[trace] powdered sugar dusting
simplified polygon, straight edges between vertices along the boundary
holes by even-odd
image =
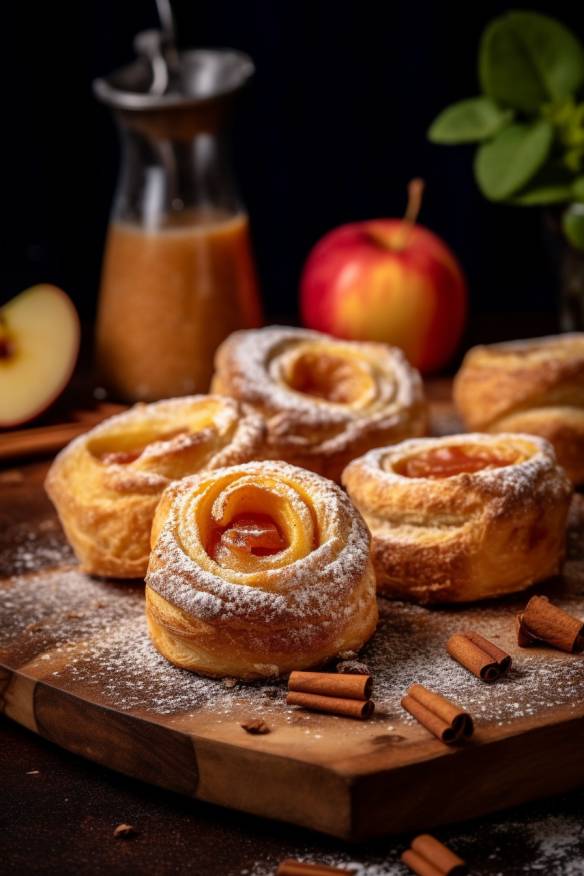
[[[361,469],[371,476],[381,479],[388,488],[394,483],[407,481],[412,482],[420,479],[405,476],[395,470],[396,464],[411,455],[437,448],[476,444],[490,447],[495,453],[498,447],[505,451],[516,450],[519,461],[502,467],[486,467],[471,474],[455,475],[448,479],[461,478],[473,481],[482,487],[499,488],[519,498],[531,489],[543,475],[556,470],[557,464],[552,446],[542,437],[516,433],[501,433],[494,435],[482,433],[463,433],[444,437],[411,439],[391,447],[374,449],[349,465],[349,469]],[[559,486],[565,492],[567,488],[563,478],[558,477]]]
[[[72,550],[66,541],[61,528],[56,519],[52,516],[40,520],[34,529],[27,523],[23,522],[13,524],[10,528],[10,540],[7,546],[3,546],[0,559],[0,574],[21,574],[27,572],[34,572],[44,568],[56,566],[74,561],[74,556]]]
[[[369,554],[369,536],[362,519],[340,488],[315,474],[280,462],[247,464],[184,480],[173,488],[174,499],[154,550],[146,583],[172,604],[205,621],[226,624],[235,619],[261,623],[261,628],[301,621],[300,625],[289,629],[287,637],[294,648],[305,647],[317,636],[344,626],[361,607],[351,596],[367,567]],[[261,573],[250,574],[220,567],[208,556],[195,525],[196,508],[208,488],[214,488],[224,480],[226,492],[235,489],[239,481],[263,485],[267,491],[280,489],[300,524],[302,517],[315,518],[319,544],[284,566],[279,561],[270,567],[271,557],[266,557]],[[213,506],[221,510],[220,498],[216,498]],[[306,503],[305,494],[311,496],[311,507]]]
[[[517,876],[521,874],[543,874],[551,876],[581,876],[584,872],[584,824],[580,815],[561,815],[549,814],[550,804],[531,804],[523,809],[523,817],[519,813],[490,816],[473,825],[433,831],[435,835],[465,861],[474,876]],[[385,840],[363,847],[345,850],[338,848],[338,844],[321,839],[303,839],[288,843],[279,856],[273,852],[265,853],[252,865],[237,871],[243,876],[273,876],[280,859],[288,857],[345,869],[354,876],[405,876],[407,869],[400,861],[400,855],[409,845],[409,837]]]
[[[221,717],[243,708],[250,715],[265,716],[267,712],[288,721],[290,713],[283,699],[284,683],[239,684],[229,689],[220,681],[203,678],[172,666],[156,651],[148,639],[141,586],[93,580],[73,567],[13,579],[3,590],[0,605],[0,657],[9,665],[23,665],[49,652],[49,681],[85,695],[94,688],[99,699],[117,708],[168,715],[206,708]],[[488,723],[503,724],[559,706],[576,707],[584,700],[584,658],[544,649],[518,649],[514,642],[513,617],[522,600],[472,609],[439,611],[380,600],[381,619],[378,631],[361,655],[375,679],[374,698],[378,707],[378,721],[413,722],[400,707],[401,696],[411,682],[423,683],[471,710],[478,726]],[[509,675],[492,686],[481,683],[445,654],[444,644],[449,634],[462,628],[473,628],[513,654],[514,665]],[[564,597],[560,604],[573,613],[584,618],[584,592]]]
[[[393,715],[412,723],[414,719],[404,715],[399,703],[403,692],[412,683],[423,684],[470,710],[478,726],[485,723],[501,726],[513,720],[533,716],[557,707],[580,707],[584,698],[584,658],[544,649],[521,649],[517,647],[514,626],[514,615],[527,603],[524,596],[502,605],[477,606],[460,610],[431,610],[418,606],[380,600],[381,615],[378,631],[361,655],[375,678],[375,698]],[[448,655],[445,646],[448,636],[463,629],[472,629],[513,655],[512,670],[494,685],[482,684]],[[563,602],[563,608],[584,618],[584,599],[572,596]]]
[[[268,434],[275,446],[288,444],[321,454],[340,452],[365,432],[395,429],[399,439],[406,434],[419,434],[424,421],[422,381],[399,349],[382,344],[341,341],[319,332],[279,326],[271,326],[263,329],[235,332],[219,349],[216,360],[218,385],[227,392],[256,406],[268,419]],[[324,343],[333,356],[335,348],[342,354],[350,350],[353,356],[361,357],[371,379],[367,404],[357,400],[354,404],[333,402],[301,393],[289,385],[285,377],[294,358]]]
[[[219,681],[202,678],[171,666],[152,646],[147,634],[142,585],[112,582],[90,578],[71,563],[68,547],[50,541],[58,567],[42,569],[47,537],[58,539],[53,526],[42,520],[26,539],[20,535],[16,544],[26,544],[26,563],[39,571],[21,574],[0,583],[0,659],[9,666],[21,666],[47,656],[47,670],[53,683],[85,693],[90,689],[114,707],[124,710],[139,709],[166,716],[204,708],[227,716],[238,707],[262,717],[267,709],[286,720],[291,712],[284,706],[281,683],[240,684],[228,689]],[[574,708],[584,702],[584,655],[570,655],[544,648],[518,649],[514,632],[514,613],[526,604],[527,593],[510,599],[461,608],[431,609],[379,599],[380,621],[378,631],[360,655],[374,676],[378,716],[370,726],[379,734],[378,722],[412,722],[400,707],[401,696],[411,682],[421,682],[469,708],[479,725],[489,723],[497,725],[538,714],[555,707]],[[513,655],[513,670],[494,685],[484,685],[446,655],[444,644],[452,631],[473,628]],[[579,495],[572,506],[569,524],[568,553],[565,577],[540,588],[574,616],[584,618],[584,502]]]

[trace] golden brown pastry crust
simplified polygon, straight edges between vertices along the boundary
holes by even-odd
[[[350,464],[343,474],[343,482],[372,532],[372,551],[379,591],[392,596],[424,602],[457,602],[470,601],[517,591],[558,572],[563,558],[566,520],[572,490],[563,470],[557,465],[552,445],[539,437],[517,434],[469,434],[407,441],[393,447],[376,449]],[[414,477],[399,473],[406,462],[435,448],[467,447],[515,461],[510,464],[442,478]]]
[[[584,332],[472,348],[467,354],[454,382],[454,401],[468,429],[494,432],[524,432],[542,436],[553,443],[558,460],[574,483],[584,483]]]
[[[205,675],[250,678],[276,676],[288,671],[317,665],[344,650],[357,650],[374,632],[377,620],[374,574],[369,554],[370,535],[361,517],[341,488],[313,473],[282,462],[266,461],[231,467],[185,479],[167,488],[157,509],[152,530],[152,552],[146,580],[147,616],[151,638],[160,652],[174,664]],[[267,514],[275,521],[283,538],[283,549],[268,556],[235,553],[227,559],[217,556],[210,547],[215,526],[228,527],[243,514]]]
[[[263,443],[264,425],[259,416],[236,401],[219,396],[201,396],[167,400],[147,405],[139,404],[127,411],[108,419],[72,442],[57,456],[48,473],[45,487],[57,510],[66,534],[84,570],[90,574],[123,578],[144,577],[148,564],[152,518],[162,492],[174,480],[196,472],[252,459]]]
[[[269,328],[236,332],[223,343],[217,352],[212,389],[250,404],[267,420],[267,440],[266,457],[283,459],[338,481],[346,463],[370,448],[425,434],[427,415],[420,375],[409,364],[400,350],[381,343],[363,343],[339,340],[321,333],[300,329],[275,326]]]

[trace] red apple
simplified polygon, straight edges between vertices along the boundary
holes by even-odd
[[[432,232],[414,223],[421,196],[421,180],[410,183],[410,203],[405,219],[380,219],[344,225],[330,232],[317,243],[306,262],[301,281],[301,310],[303,321],[309,327],[346,339],[382,341],[402,348],[411,363],[425,373],[435,371],[447,363],[457,349],[464,326],[467,306],[467,286],[461,267],[451,250]]]
[[[58,397],[70,379],[78,354],[80,334],[79,320],[74,305],[63,291],[51,285],[38,285],[21,293],[0,309],[0,427],[11,427],[25,423],[39,415]]]

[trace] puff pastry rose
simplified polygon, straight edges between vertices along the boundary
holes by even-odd
[[[463,602],[517,591],[558,572],[564,555],[565,524],[572,491],[571,484],[557,463],[552,446],[542,438],[523,434],[470,434],[440,438],[411,440],[392,447],[376,449],[351,463],[343,474],[343,483],[372,531],[372,555],[380,591],[393,596],[423,602]]]
[[[147,568],[150,549],[150,533],[153,514],[162,492],[173,481],[195,472],[246,461],[254,456],[263,442],[264,424],[259,416],[236,401],[219,396],[192,396],[145,405],[140,404],[107,420],[69,444],[56,458],[47,475],[46,489],[57,510],[66,534],[84,570],[91,574],[124,578],[143,577]]]
[[[349,460],[371,448],[423,434],[426,427],[426,412],[420,376],[409,364],[400,350],[383,344],[337,340],[325,334],[301,329],[274,326],[269,328],[236,332],[223,343],[216,354],[213,391],[232,396],[253,406],[267,421],[267,458],[280,458],[312,470],[338,481],[342,470]]]
[[[357,650],[374,632],[377,620],[374,574],[369,554],[370,537],[363,520],[341,488],[317,475],[282,462],[270,461],[249,463],[189,477],[170,486],[162,496],[152,527],[152,552],[146,580],[146,604],[150,634],[157,649],[175,665],[206,675],[250,678],[272,676],[319,664],[343,650]]]
[[[468,429],[492,432],[525,432],[542,436],[553,443],[558,460],[574,483],[584,483],[584,332],[476,347],[468,352],[454,383],[454,399]]]

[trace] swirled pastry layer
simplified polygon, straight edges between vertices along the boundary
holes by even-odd
[[[84,570],[92,574],[124,578],[144,577],[148,563],[152,517],[161,493],[173,481],[195,472],[246,461],[254,457],[263,442],[264,426],[260,416],[236,401],[219,396],[192,396],[145,405],[140,403],[128,411],[110,418],[69,444],[56,458],[47,475],[46,489],[57,510],[66,534]]]
[[[158,650],[174,664],[206,675],[248,678],[272,676],[318,664],[344,650],[358,649],[374,632],[377,620],[374,574],[369,555],[370,535],[361,517],[342,490],[329,480],[283,462],[265,461],[230,467],[184,479],[170,486],[162,496],[152,527],[152,552],[146,580],[147,615],[151,637]]]
[[[223,343],[216,354],[216,370],[212,385],[213,391],[229,395],[252,405],[267,421],[267,458],[280,458],[312,470],[338,481],[343,468],[349,460],[371,448],[425,433],[426,410],[420,376],[409,364],[400,350],[378,343],[362,343],[338,340],[318,332],[275,326],[263,329],[236,332]]]
[[[443,438],[410,440],[393,447],[376,449],[351,463],[343,473],[343,482],[372,532],[372,552],[379,590],[393,596],[425,602],[462,602],[518,591],[559,571],[564,553],[565,525],[572,489],[563,469],[557,465],[552,446],[542,438],[523,434],[484,435],[471,433]]]
[[[584,332],[472,348],[467,354],[454,383],[454,399],[467,427],[492,432],[524,432],[542,436],[553,443],[558,460],[574,483],[584,483]]]

